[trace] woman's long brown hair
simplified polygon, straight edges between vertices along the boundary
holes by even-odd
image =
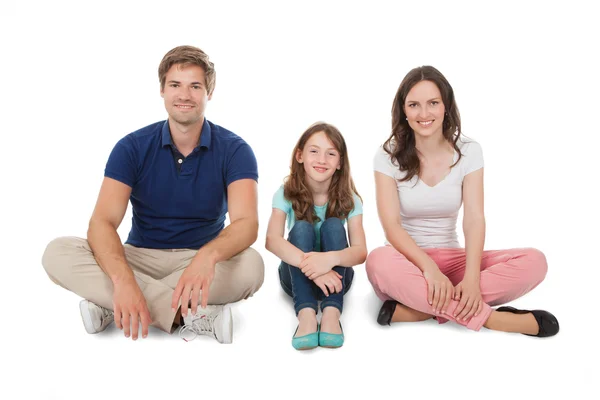
[[[437,86],[440,91],[445,109],[443,125],[443,136],[453,147],[459,156],[457,161],[450,167],[454,167],[460,160],[462,155],[457,144],[461,134],[461,124],[459,111],[455,99],[452,87],[443,75],[435,68],[431,66],[416,67],[408,73],[402,81],[397,91],[392,108],[392,132],[382,148],[390,155],[393,163],[399,167],[400,171],[405,172],[405,176],[399,181],[410,181],[415,175],[420,176],[420,162],[416,146],[415,135],[406,118],[404,107],[407,95],[416,84],[424,80],[432,82]]]
[[[292,153],[290,168],[290,174],[286,177],[284,185],[284,197],[290,201],[295,214],[296,220],[303,220],[312,224],[319,220],[314,210],[313,195],[306,183],[304,166],[297,161],[296,156],[298,152],[302,152],[309,138],[316,133],[323,132],[333,144],[340,156],[340,169],[334,172],[328,192],[328,204],[326,212],[326,218],[335,217],[342,219],[347,218],[348,214],[354,209],[353,193],[360,197],[352,180],[347,148],[345,141],[338,129],[331,125],[323,122],[317,122],[308,128],[299,139]]]

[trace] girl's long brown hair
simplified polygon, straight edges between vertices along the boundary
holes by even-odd
[[[326,212],[326,218],[335,217],[342,219],[347,218],[348,214],[354,209],[353,193],[357,195],[362,200],[355,187],[351,174],[347,148],[345,141],[338,129],[331,125],[323,122],[317,122],[308,128],[299,139],[292,153],[290,168],[290,174],[286,177],[284,185],[284,197],[290,201],[295,214],[296,220],[304,220],[312,224],[319,220],[314,210],[313,195],[306,183],[304,166],[297,161],[296,156],[298,152],[302,152],[307,142],[312,135],[323,131],[339,153],[340,157],[340,169],[334,172],[328,192],[328,204]]]
[[[408,181],[420,174],[420,162],[416,146],[415,135],[406,118],[404,107],[407,95],[416,84],[424,80],[433,82],[440,91],[445,109],[443,125],[443,136],[453,147],[458,154],[458,160],[450,167],[454,167],[460,160],[462,155],[457,144],[461,134],[461,124],[459,111],[455,99],[452,87],[443,75],[435,68],[431,66],[416,67],[408,73],[402,81],[397,91],[392,108],[392,133],[384,144],[383,148],[390,156],[394,164],[399,166],[400,171],[405,172],[405,176],[399,181]]]

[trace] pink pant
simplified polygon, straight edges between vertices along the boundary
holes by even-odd
[[[526,248],[482,252],[480,287],[484,304],[479,315],[463,321],[457,321],[451,316],[459,302],[452,299],[443,318],[438,316],[437,320],[441,323],[451,320],[477,331],[484,325],[492,311],[491,306],[506,303],[522,296],[530,291],[543,281],[547,271],[547,262],[543,253],[533,248]],[[366,261],[367,276],[380,300],[395,300],[413,309],[429,314],[433,314],[432,308],[427,299],[427,283],[421,270],[390,245],[374,249],[369,255]],[[424,250],[436,263],[453,284],[457,285],[463,278],[466,266],[465,250],[461,248],[433,248]]]

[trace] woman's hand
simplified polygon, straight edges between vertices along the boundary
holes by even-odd
[[[424,273],[424,276],[427,282],[428,288],[428,301],[431,306],[435,314],[446,313],[449,304],[453,297],[454,291],[454,287],[450,281],[439,269],[436,264],[435,267],[428,268]]]
[[[483,302],[480,287],[480,282],[478,278],[473,278],[465,277],[455,288],[454,300],[460,300],[460,302],[456,308],[453,315],[456,320],[467,320],[473,316],[478,316],[482,309]]]

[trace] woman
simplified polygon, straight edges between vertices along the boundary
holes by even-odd
[[[452,87],[441,73],[430,65],[411,70],[400,84],[392,109],[392,134],[375,155],[374,163],[378,212],[388,243],[369,254],[366,265],[368,277],[376,293],[384,302],[377,320],[382,325],[398,322],[419,321],[434,317],[441,323],[451,320],[477,331],[483,326],[490,329],[541,337],[554,336],[560,328],[557,319],[545,310],[520,310],[503,306],[494,311],[491,306],[509,302],[529,292],[544,279],[547,269],[545,255],[533,248],[492,251],[483,251],[485,232],[483,183],[483,158],[480,144],[462,137],[460,118]],[[459,210],[464,201],[463,228],[466,248],[461,248],[457,240],[456,223]]]

